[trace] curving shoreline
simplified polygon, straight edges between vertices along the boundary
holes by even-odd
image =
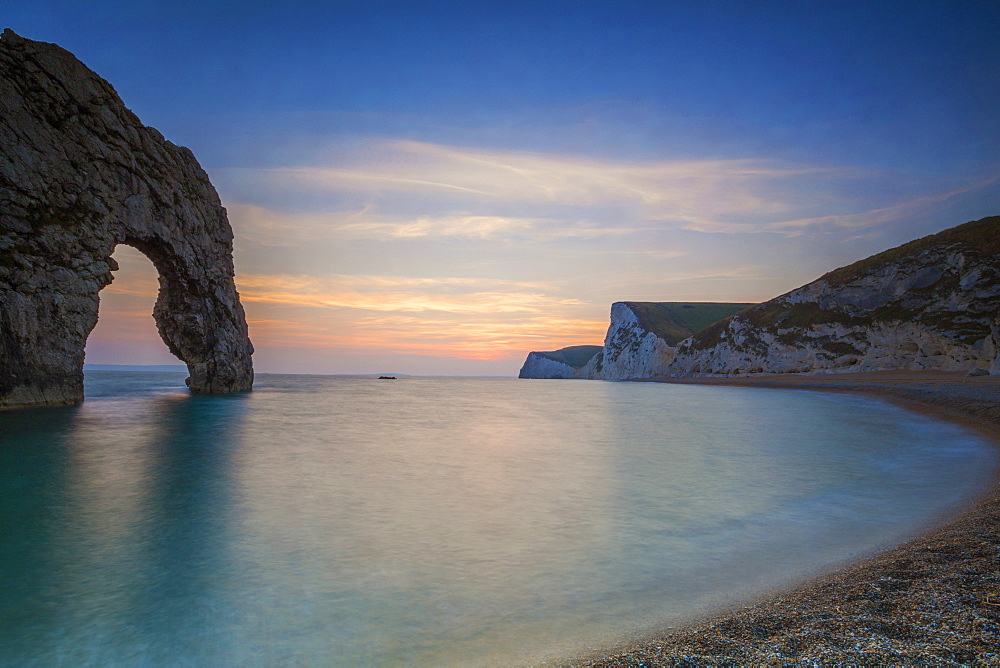
[[[710,617],[686,629],[614,649],[603,655],[572,661],[565,665],[604,666],[649,666],[871,664],[995,665],[1000,663],[1000,471],[989,489],[959,514],[924,535],[831,574],[770,597]],[[1000,376],[968,377],[962,372],[896,371],[810,376],[772,376],[667,380],[661,382],[801,389],[860,393],[886,399],[915,411],[962,424],[1000,447]]]

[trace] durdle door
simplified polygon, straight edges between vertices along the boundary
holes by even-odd
[[[126,108],[113,87],[57,45],[23,39],[8,28],[0,38],[0,407],[65,404],[83,400],[84,345],[98,318],[99,291],[111,282],[116,244],[130,245],[148,256],[159,273],[160,290],[153,313],[159,333],[171,352],[187,364],[191,391],[217,393],[250,390],[253,382],[252,353],[245,317],[233,279],[232,230],[215,189],[189,149],[169,143],[155,129],[146,127]]]

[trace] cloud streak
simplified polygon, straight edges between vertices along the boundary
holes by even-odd
[[[636,161],[602,160],[561,155],[510,151],[492,151],[411,141],[390,140],[373,143],[367,152],[343,156],[338,165],[287,167],[242,171],[240,177],[280,191],[353,193],[372,200],[390,194],[427,197],[437,202],[476,202],[484,211],[517,205],[554,206],[572,209],[615,208],[621,218],[629,217],[635,222],[624,227],[648,228],[648,223],[713,232],[716,225],[742,226],[744,231],[769,231],[766,223],[805,218],[800,214],[816,203],[799,188],[803,180],[856,178],[856,174],[843,169],[781,165],[775,161],[757,159]],[[539,219],[512,219],[497,227],[494,220],[487,229],[490,234],[544,227]],[[416,224],[409,229],[455,233],[445,217],[436,225]],[[464,220],[460,229],[475,229],[495,216],[487,216],[485,220]],[[384,222],[366,228],[386,234]],[[407,228],[397,222],[392,234],[404,234]],[[765,219],[764,228],[754,220]]]
[[[487,150],[404,140],[371,141],[366,150],[342,155],[334,165],[294,166],[240,171],[240,178],[259,184],[263,190],[306,193],[338,193],[360,198],[368,205],[352,212],[331,213],[322,224],[316,220],[301,221],[307,228],[325,227],[341,236],[384,240],[429,237],[462,237],[494,240],[521,236],[535,239],[594,238],[662,229],[675,229],[707,233],[769,233],[795,237],[812,228],[875,226],[924,209],[954,195],[981,187],[983,183],[962,190],[946,189],[916,196],[897,195],[890,201],[855,194],[851,184],[884,178],[878,174],[845,168],[791,165],[767,159],[726,159],[626,161],[518,151]],[[393,198],[419,199],[435,211],[378,214],[370,203]],[[555,209],[562,213],[556,217],[509,215],[510,208]],[[238,208],[236,213],[262,229],[267,225],[249,208]]]
[[[770,231],[784,231],[791,234],[798,234],[805,229],[826,226],[844,229],[859,229],[875,227],[921,213],[954,197],[981,189],[1000,181],[999,176],[964,187],[945,190],[914,198],[887,206],[852,214],[829,215],[779,222],[767,226]]]
[[[435,311],[456,314],[539,313],[552,308],[579,305],[580,300],[555,298],[546,293],[552,288],[538,283],[503,280],[464,278],[420,278],[353,275],[310,276],[306,275],[265,275],[243,274],[236,278],[242,301],[323,308],[343,308],[385,312],[412,312]]]
[[[551,218],[495,215],[460,212],[443,215],[379,214],[372,205],[355,211],[309,212],[282,212],[246,203],[226,203],[230,216],[241,238],[262,246],[277,247],[292,247],[305,243],[358,240],[391,241],[427,239],[467,239],[489,241],[519,239],[543,242],[572,239],[586,240],[629,235],[649,228],[598,225],[584,220],[563,220]]]

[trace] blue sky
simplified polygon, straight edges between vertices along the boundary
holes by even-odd
[[[219,190],[236,232],[237,283],[247,308],[259,371],[514,374],[527,351],[601,341],[610,303],[619,299],[753,301],[771,298],[844,263],[971,219],[1000,213],[1000,5],[992,2],[759,2],[322,2],[15,2],[0,10],[3,23],[25,37],[59,43],[112,83],[142,121],[193,150]],[[148,315],[155,283],[145,259],[122,248],[120,278],[102,294],[102,319],[88,347],[88,362],[168,362]]]

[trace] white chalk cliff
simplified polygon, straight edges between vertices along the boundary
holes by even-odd
[[[625,302],[614,303],[604,348],[572,375],[521,375],[525,377],[568,377],[617,380],[646,378],[917,369],[959,370],[1000,373],[1000,220],[999,216],[967,223],[884,252],[832,272],[800,288],[759,305]],[[556,373],[539,365],[537,373]]]
[[[674,361],[660,372],[663,376],[730,375],[920,369],[955,370],[986,370],[1000,373],[1000,217],[991,217],[955,227],[874,256],[832,272],[807,285],[772,300],[746,310],[681,342]]]
[[[611,310],[611,322],[602,347],[590,346],[578,346],[550,352],[531,352],[520,372],[520,378],[573,378],[619,380],[634,378],[646,378],[656,376],[674,360],[677,343],[704,327],[752,305],[745,303],[677,302],[629,302],[613,303]],[[574,355],[567,355],[566,351],[575,351]]]
[[[602,351],[582,370],[582,377],[593,379],[620,380],[634,378],[647,378],[657,374],[674,360],[677,349],[660,334],[648,328],[630,304],[625,302],[617,302],[612,305],[611,314],[611,321]]]
[[[520,371],[519,378],[553,379],[573,379],[588,378],[584,370],[588,368],[588,362],[602,350],[600,346],[574,346],[553,351],[530,352]]]

